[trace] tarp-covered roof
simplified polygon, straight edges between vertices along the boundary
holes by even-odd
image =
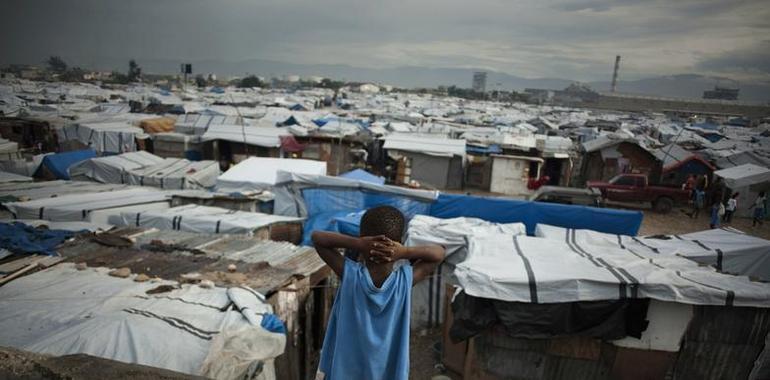
[[[733,189],[737,189],[759,183],[770,182],[770,168],[762,167],[752,164],[743,164],[745,165],[736,166],[731,168],[719,170],[714,172],[715,175],[724,179],[727,186]]]
[[[245,192],[268,189],[277,183],[277,171],[315,175],[326,175],[326,162],[320,161],[300,159],[250,157],[232,167],[220,176],[217,180],[217,190],[225,192]]]
[[[466,151],[466,140],[421,136],[409,134],[392,134],[383,138],[385,142],[383,148],[387,150],[404,151],[438,156],[458,156],[465,157]]]
[[[96,157],[95,151],[91,149],[87,149],[85,150],[75,151],[46,155],[43,159],[42,166],[48,169],[58,179],[70,179],[68,169],[75,164],[91,158]]]

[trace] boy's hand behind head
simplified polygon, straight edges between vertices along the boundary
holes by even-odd
[[[373,241],[372,248],[369,252],[369,258],[372,262],[381,263],[393,262],[406,257],[407,252],[407,248],[401,244],[386,237],[379,237]]]

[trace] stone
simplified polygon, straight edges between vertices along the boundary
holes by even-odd
[[[149,280],[151,278],[145,274],[138,274],[134,279],[135,282],[145,282]]]
[[[126,278],[130,276],[131,272],[130,268],[124,267],[122,268],[116,269],[107,273],[111,276],[122,278]]]
[[[80,262],[75,265],[77,266],[75,266],[78,271],[81,271],[87,269],[88,266],[87,265],[85,262]]]
[[[229,264],[227,268],[228,271],[231,272],[235,272],[237,270],[237,266],[234,264]]]
[[[198,285],[202,288],[210,289],[214,287],[215,284],[210,280],[202,280]]]

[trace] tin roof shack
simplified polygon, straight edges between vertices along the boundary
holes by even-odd
[[[755,210],[747,208],[754,203],[760,192],[766,192],[770,191],[770,169],[766,167],[762,167],[751,164],[744,164],[716,171],[715,170],[714,175],[724,179],[726,186],[733,192],[739,192],[740,194],[737,200],[739,206],[736,211],[736,215],[742,217],[751,217]]]
[[[502,155],[492,155],[492,166],[490,186],[489,190],[495,193],[499,193],[509,195],[523,195],[531,193],[527,185],[531,178],[539,178],[544,160],[541,158],[533,157]]]
[[[383,148],[391,159],[396,160],[395,184],[410,184],[414,181],[418,182],[421,186],[442,189],[459,189],[463,187],[464,168],[466,157],[466,141],[462,140],[423,136],[408,134],[393,134],[385,137]]]
[[[604,135],[592,140],[583,143],[584,155],[581,167],[581,176],[584,181],[598,180],[607,181],[618,174],[627,173],[646,173],[651,183],[659,183],[662,169],[662,162],[635,139]]]
[[[751,281],[748,277],[725,275],[681,257],[632,248],[615,239],[610,246],[575,238],[574,230],[561,229],[556,238],[516,236],[507,233],[475,233],[460,249],[466,258],[456,266],[454,273],[463,292],[452,299],[451,313],[447,317],[444,359],[446,365],[461,372],[465,379],[526,378],[530,379],[699,378],[746,378],[754,368],[768,363],[755,363],[770,331],[770,284]]]
[[[469,143],[466,148],[468,160],[466,169],[465,188],[472,188],[484,191],[489,191],[491,183],[492,165],[493,160],[492,155],[502,153],[502,148],[497,144],[491,144],[487,145],[481,144],[471,144]]]
[[[571,139],[567,137],[544,135],[536,135],[537,147],[539,154],[544,160],[542,171],[542,176],[547,176],[549,179],[546,185],[559,186],[569,186],[571,178],[573,175],[573,161],[571,156],[573,143]]]
[[[320,134],[312,134],[305,136],[297,136],[284,140],[284,151],[291,152],[291,157],[323,161],[327,163],[327,175],[336,176],[356,168],[366,167],[368,155],[366,148],[372,141],[372,137],[364,132],[340,137]],[[295,142],[289,141],[293,138]]]
[[[38,143],[43,152],[50,152],[55,151],[58,146],[54,129],[50,126],[49,122],[43,119],[27,118],[18,118],[4,117],[0,119],[0,136],[16,143],[23,149],[38,149]]]
[[[699,156],[692,153],[675,144],[673,144],[654,150],[653,153],[663,164],[660,184],[680,187],[684,183],[690,175],[705,176],[710,180],[715,169],[713,165]]]
[[[286,326],[286,340],[285,351],[275,359],[275,379],[297,380],[314,378],[318,363],[325,327],[330,314],[334,290],[331,283],[330,270],[311,247],[233,235],[213,235],[176,231],[162,231],[155,229],[125,228],[108,234],[104,234],[67,244],[58,251],[71,262],[84,262],[88,265],[112,268],[128,268],[134,273],[187,283],[199,283],[204,280],[213,281],[215,285],[225,287],[247,286],[261,294],[273,308],[274,312]],[[230,264],[237,266],[235,272],[228,269]]]
[[[217,160],[221,163],[239,163],[250,156],[278,158],[282,156],[281,149],[281,136],[289,136],[290,134],[286,129],[268,126],[229,125],[221,124],[210,126],[202,136],[204,158]]]

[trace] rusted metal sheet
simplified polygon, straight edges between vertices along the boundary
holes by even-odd
[[[752,345],[730,344],[707,342],[685,342],[679,355],[675,368],[674,379],[697,379],[702,380],[715,379],[746,379],[752,368],[757,357],[762,350],[762,346]]]
[[[579,359],[598,360],[601,352],[601,340],[587,337],[563,337],[548,340],[548,346],[547,353],[550,355],[565,357]]]
[[[684,337],[685,341],[710,342],[756,345],[763,345],[765,338],[770,330],[770,309],[765,309],[745,307],[697,306],[694,310],[693,318]]]

